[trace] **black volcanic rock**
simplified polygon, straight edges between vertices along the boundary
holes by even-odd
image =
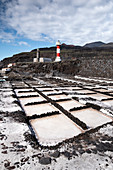
[[[58,150],[56,151],[49,156],[51,156],[55,158],[58,158],[60,156],[60,152]]]
[[[49,157],[43,157],[39,159],[39,163],[45,165],[47,165],[51,163],[51,158]]]

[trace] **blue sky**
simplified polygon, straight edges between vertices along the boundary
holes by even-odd
[[[90,42],[98,41],[102,41],[106,43],[113,42],[113,0],[0,0],[0,60],[6,57],[9,57],[15,54],[25,51],[30,51],[36,48],[54,46],[58,38],[62,43],[78,45],[83,45]]]

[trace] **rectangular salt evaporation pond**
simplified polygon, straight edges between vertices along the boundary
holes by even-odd
[[[64,109],[69,110],[72,108],[75,108],[85,106],[77,101],[73,100],[70,100],[68,101],[56,102],[64,108]]]
[[[24,110],[25,110],[27,116],[32,116],[36,114],[36,115],[47,114],[47,112],[51,112],[58,111],[58,109],[57,109],[52,105],[49,103],[44,103],[40,104],[32,105],[24,106]]]
[[[32,81],[34,80],[30,81],[30,80],[26,82],[29,84],[34,85],[38,85],[38,81]]]
[[[40,88],[36,88],[40,91],[53,91],[53,89],[49,87],[43,88],[44,87]]]
[[[83,89],[79,87],[75,87],[71,86],[72,87],[65,87],[55,88],[60,90],[61,89],[66,90],[64,89],[68,90],[66,89],[71,90],[79,90]]]
[[[51,98],[53,100],[66,99],[67,99],[71,98],[63,94],[58,94],[60,95],[53,95],[48,97]]]
[[[38,138],[39,143],[44,146],[53,146],[65,140],[73,137],[78,135],[83,132],[80,128],[78,128],[76,124],[66,117],[65,115],[61,114],[59,115],[49,116],[44,118],[34,119],[36,120],[31,120],[31,124],[34,130],[36,135]]]
[[[25,97],[30,96],[38,96],[38,93],[34,91],[27,91],[29,92],[24,92],[26,93],[22,92],[20,93],[16,92],[16,93],[18,97],[27,96]]]
[[[65,90],[67,91],[74,90],[81,90],[83,88],[77,87],[58,87],[56,88],[54,89],[56,90],[66,91]]]
[[[46,100],[42,97],[36,97],[38,96],[34,97],[24,98],[19,98],[20,101],[23,107],[25,104],[31,103],[44,101]]]
[[[97,100],[108,99],[112,97],[110,96],[98,93],[94,94],[89,95],[88,93],[88,97],[89,97],[93,98]]]
[[[42,92],[46,95],[52,94],[55,95],[53,94],[58,94],[62,92],[58,91],[60,92],[53,90],[49,91],[48,91],[44,92],[46,91]]]
[[[111,107],[113,107],[113,100],[105,100],[107,101],[103,101],[101,102]]]
[[[96,91],[103,92],[111,92],[111,90],[105,89],[95,89]]]
[[[12,83],[12,85],[17,86],[28,86],[23,82],[16,82]]]
[[[91,108],[86,108],[88,109],[84,109],[77,111],[72,111],[71,114],[75,117],[76,117],[85,123],[86,123],[87,126],[91,128],[95,128],[99,126],[112,121],[112,119],[108,116],[105,115],[101,112]]]
[[[88,93],[88,94],[92,93],[96,93],[94,91],[86,90],[77,90],[76,93],[80,93],[83,94]]]
[[[15,89],[15,91],[17,94],[22,92],[26,92],[24,93],[31,91],[35,91],[31,88],[22,88],[24,89],[20,88],[22,89]]]
[[[113,86],[108,86],[106,87],[110,90],[113,90]]]
[[[84,86],[84,88],[93,89],[96,87],[94,86],[90,86],[86,85],[88,86]]]

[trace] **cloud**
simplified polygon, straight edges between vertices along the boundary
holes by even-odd
[[[61,42],[75,44],[83,44],[87,42],[96,41],[100,40],[105,42],[109,41],[113,41],[112,37],[113,33],[113,1],[111,0],[75,0],[38,0],[10,0],[12,1],[7,1],[6,5],[6,9],[3,18],[2,16],[2,21],[6,22],[8,27],[10,27],[16,31],[18,36],[22,36],[29,39],[37,41],[55,41],[60,38]]]
[[[30,46],[29,45],[27,42],[21,41],[17,43],[20,45]]]
[[[10,43],[14,41],[15,37],[13,34],[14,33],[8,32],[6,32],[1,29],[0,30],[0,38],[2,42]]]

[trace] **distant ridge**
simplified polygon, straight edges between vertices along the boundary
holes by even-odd
[[[83,46],[68,44],[70,45],[63,43],[61,45],[61,50],[63,50],[68,49],[66,50],[70,49],[75,50],[73,49],[77,50],[81,49],[80,50],[88,48],[113,48],[113,42],[107,43],[107,44],[103,42],[99,41],[95,42],[88,43]],[[50,47],[40,48],[40,51],[53,51],[54,50],[55,51],[56,50],[56,46],[52,46],[54,47]],[[30,52],[36,52],[37,50],[38,49],[34,49]]]
[[[89,43],[88,43],[83,46],[85,48],[92,48],[101,47],[105,45],[106,45],[106,44],[100,41],[95,42]]]
[[[72,45],[68,45],[64,43],[62,45],[61,43],[61,48],[64,49],[79,49],[83,47],[81,46],[77,46],[70,44]]]
[[[113,42],[109,42],[111,43],[104,44],[100,47],[104,48],[113,48]]]
[[[68,45],[64,43],[62,44],[61,45],[61,50],[66,49],[82,49],[83,47],[82,46],[78,46],[77,44],[77,46],[73,45]],[[47,51],[47,50],[51,51],[55,50],[54,51],[56,50],[56,46],[52,46],[54,47],[50,47],[40,48],[40,51]],[[37,49],[34,49],[30,52],[34,52],[35,51],[36,53]]]

